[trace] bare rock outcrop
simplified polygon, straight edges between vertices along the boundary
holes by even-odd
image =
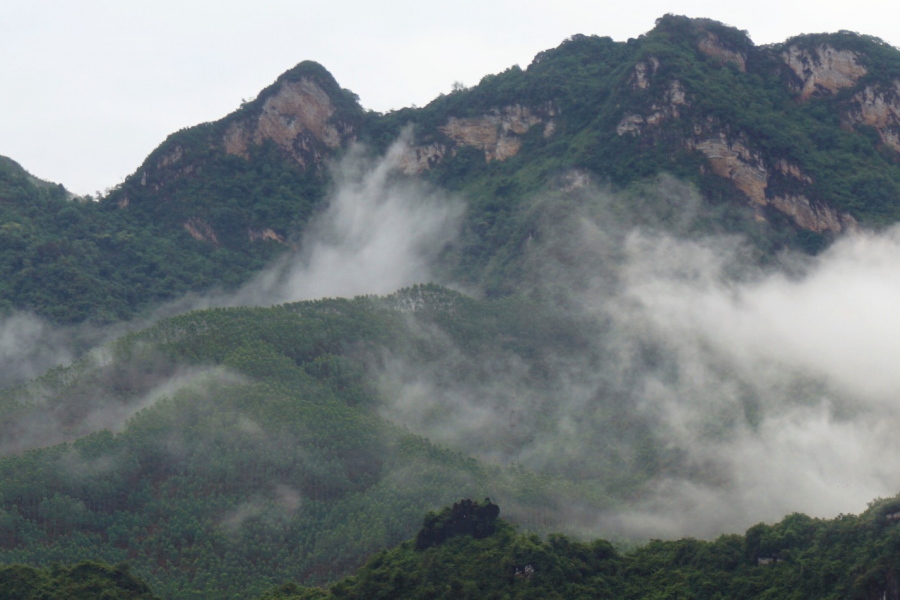
[[[845,115],[845,121],[852,127],[860,124],[870,126],[876,129],[883,144],[896,152],[900,153],[900,81],[894,81],[893,85],[887,88],[868,86],[852,97],[851,106]]]
[[[737,67],[740,72],[746,72],[746,62],[747,58],[745,54],[731,49],[725,46],[720,40],[718,36],[711,32],[704,31],[697,43],[698,49],[703,53],[724,63],[732,63]]]
[[[868,71],[859,63],[856,52],[845,50],[839,50],[827,45],[821,45],[811,50],[801,48],[795,45],[783,51],[782,58],[798,78],[798,82],[794,86],[801,99],[805,100],[815,95],[831,94],[843,88],[852,87]]]
[[[502,161],[517,154],[521,147],[522,141],[521,137],[533,126],[544,123],[544,119],[529,108],[521,105],[511,105],[499,109],[495,109],[482,116],[462,118],[451,117],[446,124],[439,129],[457,144],[475,147],[483,150],[487,161],[498,160]],[[545,135],[552,135],[553,127],[548,130],[545,123]],[[552,108],[549,113],[552,117]]]
[[[707,133],[707,136],[688,141],[688,148],[699,151],[705,155],[713,172],[718,175],[730,179],[736,187],[748,197],[753,205],[760,207],[770,206],[790,216],[799,227],[816,233],[854,231],[859,229],[857,221],[850,215],[836,210],[820,202],[811,201],[803,194],[769,194],[770,178],[775,172],[795,179],[804,184],[812,183],[812,179],[801,171],[798,166],[783,159],[770,166],[767,165],[760,154],[749,149],[745,140],[741,136],[731,139],[722,131],[712,135],[700,129],[697,133]]]
[[[271,241],[275,241],[285,246],[286,244],[285,238],[270,228],[254,229],[250,228],[248,231],[248,237],[251,242],[271,240]]]
[[[858,222],[849,214],[840,212],[819,202],[812,202],[803,195],[786,194],[781,196],[774,196],[768,199],[768,203],[780,211],[792,217],[797,224],[804,229],[821,233],[826,232],[859,231]]]
[[[645,61],[639,61],[635,66],[635,71],[632,77],[632,84],[634,88],[641,89],[647,89],[650,84],[650,79],[657,71],[660,63],[656,57],[651,56]]]
[[[141,172],[139,182],[142,187],[147,187],[156,192],[160,187],[158,174],[165,172],[172,178],[179,178],[194,172],[197,167],[191,163],[184,164],[185,149],[181,144],[176,143],[169,148],[152,164],[146,164]],[[129,197],[125,196],[117,201],[119,208],[126,208],[130,203]]]
[[[184,155],[184,147],[180,144],[175,144],[172,148],[165,153],[157,162],[157,168],[160,169],[171,166],[179,162]],[[145,185],[146,172],[142,181],[142,185]]]
[[[398,167],[400,171],[408,175],[414,175],[430,169],[440,163],[448,152],[447,146],[437,143],[433,143],[425,145],[413,147],[409,145],[398,158]]]
[[[398,158],[398,168],[407,175],[414,175],[433,168],[445,159],[456,155],[458,146],[468,146],[476,148],[484,152],[485,160],[489,162],[494,160],[503,161],[517,154],[521,148],[523,136],[534,126],[543,125],[543,135],[548,138],[554,134],[556,127],[555,119],[556,109],[551,105],[536,110],[522,105],[512,105],[494,109],[481,116],[460,118],[451,116],[445,124],[438,129],[450,139],[450,143],[433,142],[433,143],[407,147]]]
[[[768,181],[768,173],[759,154],[753,152],[740,140],[729,140],[724,132],[719,132],[718,135],[697,140],[688,140],[688,147],[699,151],[705,155],[713,172],[718,175],[727,178],[755,204],[762,206],[767,204],[765,193]]]
[[[217,247],[221,247],[215,232],[209,224],[202,220],[197,218],[192,218],[184,223],[184,227],[191,236],[196,240],[209,242]]]
[[[331,123],[336,108],[326,92],[312,79],[303,77],[296,81],[287,81],[281,84],[277,92],[265,100],[258,116],[238,121],[229,126],[222,139],[227,153],[247,157],[249,145],[257,145],[271,139],[304,167],[320,158],[315,145],[321,144],[330,149],[340,147],[345,138],[352,136],[352,128],[345,123]]]
[[[616,128],[617,134],[622,136],[627,134],[637,136],[642,134],[646,125],[658,125],[667,119],[681,117],[680,107],[689,105],[684,88],[680,81],[674,79],[670,84],[661,103],[653,103],[650,107],[650,111],[645,115],[634,113],[625,113]]]
[[[646,122],[644,116],[636,113],[626,113],[617,125],[616,129],[617,135],[622,136],[628,134],[634,136],[642,134],[643,126]]]

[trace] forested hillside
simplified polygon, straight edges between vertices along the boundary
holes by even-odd
[[[745,32],[711,21],[666,15],[651,32],[626,42],[579,34],[517,66],[437,98],[427,106],[382,114],[368,111],[319,64],[303,61],[228,117],[171,134],[124,183],[96,198],[73,198],[62,186],[38,180],[10,159],[0,159],[0,563],[0,595],[10,585],[24,598],[101,593],[106,597],[186,599],[373,597],[900,597],[896,544],[897,499],[877,500],[860,516],[817,519],[895,492],[900,473],[896,314],[900,196],[900,51],[874,38],[849,32],[793,38],[777,45],[755,46]],[[437,509],[465,497],[493,500],[471,531]]]
[[[69,567],[54,566],[50,569],[39,569],[18,565],[0,568],[0,596],[10,600],[43,600],[49,598],[57,600],[96,600],[100,598],[107,600],[158,600],[145,583],[130,573],[127,563],[111,566],[85,561]]]
[[[235,285],[263,266],[273,254],[264,242],[242,253],[197,246],[186,251],[185,247],[192,239],[187,233],[161,234],[155,224],[91,199],[72,199],[62,186],[42,186],[12,161],[1,161],[0,168],[0,305],[5,314],[15,309],[34,312],[56,323],[77,323],[88,319],[96,323],[109,323],[131,318],[140,310],[191,291],[207,290],[214,285]]]
[[[900,109],[894,88],[900,78],[900,53],[880,40],[851,32],[793,38],[779,45],[756,47],[746,33],[715,22],[668,15],[642,37],[619,43],[603,37],[578,35],[538,55],[527,68],[514,67],[436,99],[427,106],[383,114],[368,111],[319,64],[303,61],[226,119],[175,132],[127,180],[94,202],[66,202],[5,170],[3,255],[7,271],[0,297],[5,306],[34,311],[59,322],[108,321],[127,318],[163,300],[219,286],[232,289],[248,280],[275,256],[301,247],[305,228],[340,182],[335,166],[354,147],[379,155],[400,139],[404,149],[395,166],[397,177],[424,179],[463,195],[468,207],[458,242],[445,250],[442,266],[450,278],[491,294],[507,294],[519,287],[514,261],[531,232],[528,209],[535,198],[588,180],[622,190],[666,173],[697,186],[705,202],[721,214],[707,229],[747,234],[765,257],[788,246],[818,252],[839,232],[894,223],[898,219]]]
[[[626,491],[636,474],[577,482],[552,469],[536,472],[511,463],[521,443],[502,426],[483,440],[484,452],[504,459],[485,462],[436,445],[378,416],[406,382],[382,368],[387,363],[426,373],[457,388],[490,389],[504,355],[525,358],[528,371],[519,385],[548,389],[559,384],[552,363],[583,349],[578,340],[585,332],[520,298],[484,303],[438,287],[419,287],[383,299],[329,300],[273,308],[219,309],[174,317],[22,387],[6,390],[1,401],[3,451],[26,451],[0,459],[0,561],[46,564],[98,558],[111,563],[127,560],[163,597],[246,597],[287,578],[324,583],[350,571],[372,552],[411,536],[422,512],[464,493],[498,495],[521,520],[541,531],[564,527],[554,505],[559,495],[601,508]],[[467,355],[454,364],[445,360],[450,347],[466,348]],[[519,435],[539,435],[539,424],[525,421]],[[516,391],[506,388],[498,400],[510,406]]]
[[[833,520],[818,520],[794,513],[775,525],[758,524],[742,535],[726,535],[714,540],[654,541],[624,554],[602,539],[586,543],[555,535],[542,539],[533,534],[520,532],[498,519],[493,534],[484,536],[466,532],[458,534],[427,548],[410,541],[376,555],[352,577],[340,581],[326,591],[289,584],[262,596],[266,600],[447,598],[452,599],[532,598],[705,599],[728,598],[827,598],[892,599],[900,596],[898,581],[898,499],[873,502],[866,512],[858,516],[845,514]],[[419,537],[436,526],[455,527],[461,511],[456,506],[428,516]]]

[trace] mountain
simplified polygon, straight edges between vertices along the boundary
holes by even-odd
[[[0,160],[0,297],[5,311],[25,311],[109,341],[43,372],[17,360],[26,347],[48,345],[32,330],[51,326],[18,314],[0,322],[0,556],[0,564],[132,563],[135,574],[165,598],[246,598],[288,582],[324,586],[352,573],[383,548],[416,573],[420,557],[453,563],[468,537],[441,542],[445,515],[430,515],[420,551],[402,541],[414,536],[423,513],[462,498],[492,498],[522,535],[503,524],[470,543],[479,562],[446,593],[467,593],[482,574],[501,595],[518,581],[507,567],[544,565],[517,559],[520,545],[553,563],[552,551],[564,553],[550,585],[522,595],[602,593],[603,585],[639,596],[666,582],[683,591],[785,589],[792,576],[811,590],[882,591],[891,586],[894,499],[858,517],[826,523],[800,516],[713,542],[653,542],[632,553],[542,534],[608,538],[625,548],[655,537],[718,536],[804,508],[824,515],[890,490],[897,473],[893,307],[897,237],[888,227],[897,221],[899,52],[876,39],[847,32],[798,38],[759,48],[742,32],[711,21],[665,16],[644,37],[626,42],[576,35],[532,61],[435,99],[430,105],[382,114],[367,111],[319,65],[304,61],[226,119],[174,133],[121,185],[102,198],[70,198],[61,187],[37,182],[14,163]],[[372,567],[326,593],[369,594],[366,581],[399,595],[404,579]],[[873,573],[838,556],[844,534],[861,537]],[[124,567],[96,567],[72,570],[121,581]],[[714,573],[677,562],[709,555]],[[764,572],[754,561],[776,555],[785,561]],[[570,567],[584,576],[576,590],[564,586]],[[792,559],[816,569],[783,574]],[[322,595],[294,586],[273,594]]]
[[[621,191],[667,173],[696,187],[713,213],[703,226],[709,231],[737,232],[749,237],[765,258],[788,246],[816,253],[843,231],[882,227],[898,220],[900,129],[900,53],[876,38],[848,32],[800,36],[775,45],[755,46],[746,33],[713,21],[667,15],[647,34],[624,43],[596,36],[575,35],[556,48],[540,53],[525,70],[517,66],[434,100],[427,106],[382,114],[364,110],[353,93],[344,89],[317,63],[302,62],[225,119],[176,132],[157,148],[133,174],[98,202],[53,206],[34,225],[41,244],[6,243],[2,253],[19,266],[26,258],[40,280],[50,280],[41,294],[24,283],[7,287],[0,296],[7,304],[66,322],[125,319],[166,299],[218,287],[232,289],[252,278],[267,262],[302,245],[306,224],[323,209],[335,186],[335,165],[359,143],[376,155],[403,139],[395,170],[463,195],[468,207],[459,242],[443,254],[443,270],[448,278],[489,294],[505,294],[519,288],[516,259],[534,229],[533,199],[589,180]],[[63,285],[54,276],[65,254],[70,281]]]
[[[221,121],[173,134],[109,200],[176,217],[175,226],[187,227],[192,218],[237,240],[270,228],[283,239],[291,233],[291,222],[250,213],[257,202],[228,198],[228,189],[198,188],[226,157],[239,157],[241,168],[252,169],[258,159],[252,153],[272,151],[312,179],[324,177],[324,163],[355,141],[382,152],[411,124],[414,136],[401,167],[406,173],[424,175],[445,186],[466,191],[474,206],[468,229],[482,247],[492,236],[475,230],[475,219],[497,202],[512,214],[523,198],[540,191],[570,169],[579,169],[620,187],[665,171],[696,183],[709,201],[724,199],[752,209],[754,219],[781,222],[802,233],[807,243],[845,230],[894,222],[896,216],[899,105],[894,92],[900,72],[900,54],[881,40],[848,32],[797,37],[773,46],[755,47],[745,33],[712,21],[667,15],[647,34],[623,44],[594,36],[574,36],[557,48],[540,53],[526,70],[516,67],[437,99],[423,109],[405,109],[384,115],[363,111],[320,65],[305,62],[283,75],[255,100]],[[222,203],[243,212],[234,231],[216,214]]]

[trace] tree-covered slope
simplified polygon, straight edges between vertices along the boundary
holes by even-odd
[[[822,275],[827,260],[777,256],[784,247],[818,252],[844,231],[896,222],[900,123],[898,52],[875,39],[844,32],[757,48],[743,32],[709,21],[666,16],[642,38],[622,42],[576,35],[533,61],[436,99],[429,106],[381,114],[368,112],[318,64],[301,63],[228,118],[172,134],[127,181],[100,199],[70,199],[62,188],[37,181],[12,162],[0,160],[0,309],[28,309],[57,322],[120,321],[190,291],[233,290],[281,255],[271,282],[306,264],[305,240],[335,233],[308,229],[338,195],[347,171],[373,169],[388,189],[397,181],[441,204],[466,203],[459,231],[439,232],[419,276],[455,283],[472,295],[422,284],[386,296],[193,311],[131,333],[23,385],[0,387],[0,563],[44,566],[85,560],[126,561],[165,598],[245,598],[289,581],[323,585],[351,572],[373,554],[413,536],[422,513],[464,496],[495,499],[514,526],[586,537],[602,526],[621,534],[640,520],[689,520],[671,509],[699,498],[714,497],[716,530],[750,505],[773,485],[760,468],[734,473],[750,449],[754,468],[787,448],[777,475],[788,481],[820,445],[797,451],[774,433],[840,432],[884,443],[891,402],[877,389],[857,403],[855,379],[825,359],[817,334],[796,363],[770,351],[788,338],[760,337],[731,357],[723,338],[748,339],[759,320],[799,321],[798,313],[758,309],[759,287],[796,299],[794,285]],[[609,546],[519,534],[505,524],[477,540],[431,531],[418,546],[404,543],[327,593],[349,597],[457,596],[770,597],[866,596],[895,586],[893,499],[860,516],[825,522],[798,516],[712,542],[659,542],[625,555]],[[386,227],[386,246],[405,247],[390,224],[406,216],[408,234],[430,228],[401,210],[366,221],[354,232]],[[350,182],[361,205],[386,201],[364,178]],[[823,469],[803,491],[825,489],[836,470]],[[273,303],[266,289],[225,303]],[[864,445],[847,453],[877,463],[879,453]],[[273,594],[321,596],[294,586]],[[885,473],[860,461],[855,467],[882,479]],[[340,259],[322,277],[352,268]],[[390,156],[384,161],[347,160],[365,154]]]
[[[21,565],[8,566],[0,568],[0,596],[7,600],[44,600],[50,598],[57,600],[158,600],[145,583],[130,573],[128,565],[124,563],[112,566],[86,561],[74,565],[63,567],[57,565],[49,569],[37,569]]]
[[[626,42],[579,34],[538,55],[526,69],[517,66],[440,97],[424,108],[408,108],[384,114],[367,111],[317,63],[301,62],[231,116],[172,134],[131,176],[97,202],[29,201],[37,191],[15,185],[6,191],[2,258],[8,270],[0,296],[5,306],[34,311],[57,321],[118,320],[186,292],[241,285],[273,258],[302,245],[305,228],[339,183],[334,167],[356,143],[379,155],[401,138],[405,148],[395,166],[398,177],[422,178],[461,195],[468,207],[460,238],[443,256],[448,277],[491,294],[508,294],[522,283],[504,265],[519,252],[530,231],[522,226],[535,197],[590,180],[622,190],[665,172],[698,188],[707,204],[722,215],[708,227],[747,235],[766,257],[787,246],[816,252],[842,231],[893,224],[900,214],[900,137],[900,52],[877,39],[849,32],[793,38],[779,45],[755,46],[744,32],[712,21],[666,15],[649,33]]]
[[[0,562],[44,565],[82,560],[129,561],[156,593],[168,598],[237,598],[260,592],[285,579],[324,583],[349,572],[370,554],[412,535],[420,514],[461,494],[490,495],[504,501],[518,521],[542,531],[557,526],[556,494],[599,509],[610,505],[641,475],[602,478],[510,465],[524,440],[511,437],[505,428],[481,439],[482,446],[440,447],[382,417],[405,385],[404,372],[429,373],[438,388],[486,390],[501,372],[498,361],[505,351],[530,372],[521,375],[521,390],[558,386],[552,362],[584,350],[576,340],[589,332],[521,298],[484,302],[433,286],[410,289],[389,297],[309,302],[270,308],[216,309],[167,319],[23,386],[5,390],[0,401],[3,425],[0,471]],[[445,360],[449,347],[465,348],[467,356],[456,362]],[[520,434],[539,433],[535,421],[522,421]],[[513,388],[504,388],[500,401],[513,402]],[[617,461],[611,454],[597,463],[598,470]],[[480,461],[459,450],[473,451],[489,459]],[[552,410],[550,397],[540,411]]]
[[[262,596],[264,600],[462,598],[600,598],[709,599],[732,598],[825,598],[890,599],[900,597],[898,581],[898,499],[873,502],[868,510],[859,516],[843,515],[833,520],[821,520],[794,513],[775,525],[758,524],[742,535],[727,535],[710,542],[687,539],[675,541],[654,541],[628,552],[618,551],[606,541],[580,542],[556,534],[543,538],[518,531],[502,520],[497,520],[493,534],[484,536],[462,531],[428,547],[409,541],[374,556],[355,574],[324,590],[287,584]],[[419,536],[440,527],[459,529],[459,505],[428,516]]]
[[[265,265],[271,255],[271,243],[263,241],[244,252],[193,245],[193,239],[183,230],[161,234],[154,224],[112,206],[87,199],[72,199],[62,186],[42,185],[11,161],[0,163],[0,308],[4,313],[17,309],[36,313],[57,323],[75,323],[89,320],[100,324],[130,319],[141,310],[190,291],[208,290],[212,286],[234,286]]]

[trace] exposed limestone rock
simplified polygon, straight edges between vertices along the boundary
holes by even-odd
[[[644,119],[641,115],[632,113],[626,113],[623,118],[617,126],[616,131],[619,136],[625,135],[626,133],[635,136],[640,135],[642,129],[641,125],[645,123]]]
[[[499,109],[495,109],[483,116],[470,118],[460,118],[452,117],[439,129],[458,144],[472,146],[483,150],[487,161],[496,160],[504,160],[518,153],[522,142],[521,137],[533,126],[541,123],[543,119],[527,107],[519,105],[513,105]]]
[[[546,139],[550,137],[555,133],[556,129],[556,125],[555,120],[549,119],[546,123],[543,132],[543,137]]]
[[[217,247],[221,246],[214,231],[208,224],[201,220],[196,218],[192,218],[184,223],[184,227],[195,240],[202,241],[207,241],[212,243]]]
[[[782,197],[778,196],[768,199],[770,204],[782,212],[791,216],[799,226],[805,229],[821,233],[827,232],[858,231],[859,227],[857,221],[847,213],[840,213],[832,208],[817,202],[810,202],[805,196],[788,194]]]
[[[645,120],[647,124],[652,125],[656,125],[660,123],[664,119],[665,115],[661,112],[657,111],[647,116]]]
[[[667,95],[667,99],[670,105],[674,107],[681,105],[687,105],[685,91],[681,82],[677,80],[673,80],[670,85]],[[676,110],[676,117],[677,115],[677,108]]]
[[[621,136],[627,134],[638,137],[643,131],[643,125],[657,125],[668,118],[679,118],[681,115],[679,107],[689,105],[686,99],[685,91],[682,84],[677,80],[673,80],[664,96],[664,103],[660,105],[655,103],[651,105],[652,112],[645,116],[634,113],[626,113],[616,128],[617,134]]]
[[[713,172],[732,181],[737,188],[745,194],[756,207],[770,206],[792,217],[799,227],[820,233],[829,232],[858,231],[858,223],[853,217],[818,202],[812,202],[803,195],[789,194],[782,196],[767,195],[770,172],[759,154],[751,151],[741,139],[729,140],[723,131],[716,135],[688,142],[688,147],[702,152],[707,158]],[[782,159],[772,166],[772,170],[810,184],[813,180],[803,173],[798,166]],[[757,218],[762,219],[762,213],[757,211]]]
[[[130,203],[130,199],[127,195],[123,195],[123,197],[117,201],[116,205],[120,208],[126,208]]]
[[[740,72],[746,72],[746,57],[743,53],[737,52],[726,47],[719,39],[716,35],[711,32],[705,31],[698,42],[698,49],[703,53],[724,63],[731,63],[735,64]]]
[[[160,169],[170,166],[180,161],[184,154],[184,149],[180,144],[176,144],[174,147],[160,158],[157,163],[157,168]]]
[[[227,153],[247,157],[249,145],[257,145],[267,140],[272,140],[291,155],[303,166],[319,159],[314,147],[315,141],[329,148],[336,148],[340,146],[344,137],[352,133],[347,126],[339,127],[329,122],[335,111],[335,107],[325,91],[313,80],[303,77],[298,81],[284,82],[277,93],[266,100],[258,117],[233,123],[224,134],[223,141]]]
[[[649,77],[655,74],[659,66],[659,60],[655,57],[651,57],[646,61],[640,61],[635,66],[635,73],[633,77],[633,87],[641,89],[647,89],[649,86]],[[650,75],[648,77],[648,71]]]
[[[867,71],[857,60],[856,53],[846,50],[837,50],[831,46],[821,45],[811,51],[794,46],[789,47],[782,55],[784,60],[801,81],[794,89],[800,93],[801,100],[805,100],[814,95],[830,94],[840,89],[853,86]]]
[[[768,179],[767,171],[760,156],[752,152],[740,141],[736,140],[732,141],[728,140],[724,132],[720,132],[718,136],[689,142],[689,146],[703,153],[707,158],[714,173],[732,180],[737,188],[749,197],[753,203],[763,206],[767,204],[765,195]]]
[[[536,111],[522,105],[514,105],[492,110],[487,114],[479,117],[463,118],[452,117],[439,129],[455,143],[448,145],[436,142],[430,144],[405,148],[398,157],[398,169],[408,175],[418,174],[437,165],[447,156],[456,156],[456,145],[467,145],[483,150],[486,161],[505,159],[515,155],[520,150],[522,142],[521,138],[531,127],[544,123],[543,135],[546,139],[555,133],[556,124],[553,118],[557,114],[553,105],[548,105],[544,110]]]
[[[398,158],[398,167],[401,172],[408,175],[412,175],[420,173],[433,167],[442,161],[448,149],[442,144],[434,143],[429,145],[414,147],[407,147],[404,151]]]
[[[852,98],[852,106],[845,117],[851,126],[862,124],[874,127],[879,134],[881,141],[896,152],[900,152],[900,82],[895,81],[893,85],[885,90],[868,86]]]
[[[775,165],[776,170],[785,175],[791,176],[806,183],[812,183],[812,178],[807,175],[803,174],[798,166],[784,159],[780,159]]]
[[[275,241],[286,246],[286,240],[280,235],[270,228],[258,229],[252,229],[248,229],[248,237],[251,242],[270,240]]]
[[[180,145],[159,160],[158,160],[155,168],[152,167],[148,170],[144,170],[141,175],[140,185],[146,187],[155,192],[161,188],[157,178],[164,167],[170,167],[180,161],[183,155],[183,149]],[[192,164],[187,164],[179,168],[171,168],[166,170],[167,176],[173,178],[178,178],[183,177],[192,173],[198,168]],[[121,209],[127,206],[129,202],[121,200],[117,203]]]
[[[837,211],[823,204],[811,201],[803,195],[790,194],[782,196],[774,196],[769,189],[770,176],[776,173],[793,178],[804,184],[812,184],[812,179],[801,171],[800,167],[783,159],[772,165],[767,165],[760,154],[751,150],[743,136],[730,136],[711,118],[694,124],[694,136],[684,142],[687,149],[700,151],[707,159],[711,172],[732,181],[735,187],[748,197],[759,220],[765,220],[763,208],[770,206],[791,216],[799,227],[818,232],[838,232],[858,229],[858,224],[851,216]],[[658,125],[668,118],[681,118],[680,108],[689,105],[684,88],[680,81],[672,80],[661,102],[652,104],[649,114],[625,113],[615,129],[618,135],[640,136],[648,133],[647,128]],[[868,96],[860,95],[860,108],[856,120],[877,126],[888,124],[900,133],[900,82],[890,101],[884,99],[876,100],[871,92]],[[701,49],[720,58],[737,61],[713,34],[708,34]],[[644,87],[649,66],[640,62],[635,70],[634,83],[636,87]],[[824,58],[839,66],[848,64],[845,59],[823,50]],[[811,74],[815,83],[838,81],[834,77],[827,79],[823,70]],[[882,139],[900,141],[900,136],[892,139],[886,135]],[[879,131],[894,132],[888,127],[881,127]],[[743,68],[744,61],[738,61],[738,67]]]

